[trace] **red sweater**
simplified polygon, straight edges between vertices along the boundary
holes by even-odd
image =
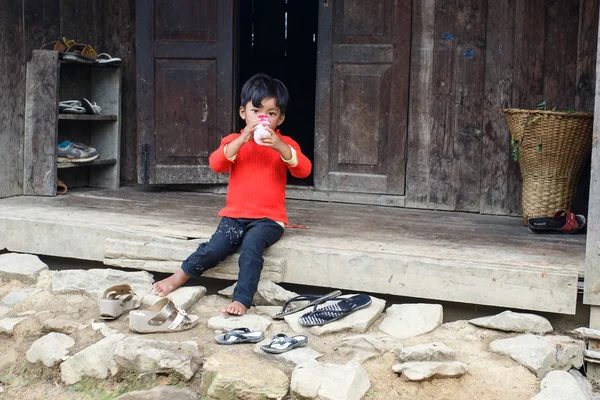
[[[285,206],[285,189],[287,181],[287,169],[294,177],[303,178],[309,176],[312,166],[310,160],[302,153],[298,144],[292,138],[279,134],[282,141],[295,149],[298,163],[294,168],[283,161],[279,153],[271,148],[256,144],[252,138],[240,148],[234,161],[228,160],[224,153],[224,147],[241,135],[235,132],[222,139],[220,147],[209,156],[209,163],[212,170],[218,173],[230,172],[226,205],[217,215],[233,218],[246,218],[251,219],[268,218],[288,224]]]

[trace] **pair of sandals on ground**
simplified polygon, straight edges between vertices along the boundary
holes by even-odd
[[[110,66],[121,66],[121,59],[117,57],[113,57],[106,53],[102,53],[98,54],[94,48],[89,44],[78,43],[75,40],[64,37],[62,39],[53,41],[45,44],[41,47],[41,50],[50,50],[59,52],[59,58],[67,62],[103,65]]]
[[[271,316],[274,319],[282,319],[287,315],[293,314],[313,306],[313,310],[302,315],[298,320],[301,325],[307,327],[324,325],[342,318],[371,304],[370,296],[363,294],[354,295],[346,298],[340,298],[341,291],[337,290],[323,296],[309,294],[297,296],[288,300],[284,305],[281,312]],[[283,353],[304,346],[308,343],[308,337],[304,335],[298,335],[291,337],[281,333],[273,336],[271,342],[260,347],[264,352],[275,354]],[[251,331],[247,328],[237,328],[226,333],[216,336],[217,343],[227,345],[243,343],[257,343],[264,340],[264,333],[260,331]],[[335,301],[337,303],[319,308],[323,304],[330,301]],[[293,303],[299,303],[295,307]]]
[[[120,284],[106,289],[100,301],[100,318],[109,320],[115,319],[129,310],[129,325],[131,330],[140,333],[162,333],[187,330],[192,328],[198,324],[199,316],[189,315],[169,298],[165,297],[159,300],[147,310],[137,310],[141,305],[141,301],[129,284]],[[297,296],[288,300],[282,307],[282,311],[272,316],[273,319],[282,319],[287,315],[298,312],[313,306],[313,310],[306,313],[299,318],[300,325],[308,327],[324,325],[344,317],[371,304],[371,297],[365,294],[354,295],[346,298],[339,297],[342,291],[337,290],[322,296],[309,294]],[[251,332],[245,328],[239,328],[217,337],[217,342],[224,344],[229,344],[251,342],[255,343],[264,339],[264,334],[260,332]],[[290,345],[281,334],[274,337]],[[318,308],[329,301],[337,301],[334,304]],[[296,338],[296,342],[302,342],[303,338]]]

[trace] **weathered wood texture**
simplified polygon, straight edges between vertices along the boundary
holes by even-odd
[[[599,143],[600,139],[600,113],[597,112],[594,117],[591,168],[590,190],[589,195],[591,199],[588,212],[588,220],[585,271],[585,286],[584,303],[600,306],[600,147]],[[590,322],[590,327],[598,329],[600,326],[600,310],[596,307],[593,311]],[[600,110],[600,82],[596,80],[596,85],[595,106],[596,110]],[[595,66],[597,73],[600,73],[600,55]],[[600,39],[597,39],[597,54],[600,54]],[[596,376],[600,376],[600,371],[596,370]]]
[[[44,44],[64,36],[75,39],[79,42],[92,44],[97,51],[111,54],[122,58],[124,75],[122,105],[123,111],[122,130],[129,133],[123,136],[122,151],[122,177],[125,182],[133,182],[137,180],[135,171],[136,149],[135,138],[136,124],[135,71],[135,0],[0,0],[0,55],[0,88],[2,92],[0,99],[0,157],[2,161],[0,171],[0,197],[23,194],[23,168],[24,124],[26,81],[26,62],[31,59],[33,49],[38,49]]]
[[[595,72],[595,52],[598,24],[598,0],[510,0],[499,2],[480,0],[461,1],[449,0],[426,0],[413,3],[411,81],[406,190],[406,206],[413,207],[467,211],[491,214],[518,215],[520,211],[520,174],[517,163],[510,157],[510,138],[502,108],[531,108],[545,99],[552,108],[593,111]],[[586,185],[585,174],[581,186]]]

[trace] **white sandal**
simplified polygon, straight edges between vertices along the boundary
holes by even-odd
[[[195,315],[188,315],[185,311],[180,308],[168,298],[163,298],[158,301],[148,310],[138,310],[130,312],[129,316],[130,320],[130,329],[138,333],[164,333],[188,330],[196,326],[199,321],[199,317]]]
[[[141,302],[131,286],[127,284],[121,284],[106,289],[99,304],[100,312],[100,318],[105,319],[116,319],[125,312],[141,307]]]

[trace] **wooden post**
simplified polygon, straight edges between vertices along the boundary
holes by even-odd
[[[600,208],[600,148],[598,143],[599,139],[600,123],[600,78],[600,36],[599,34],[596,63],[596,84],[593,131],[590,188],[585,268],[585,281],[584,304],[591,304],[590,319],[590,328],[596,329],[600,329]],[[588,377],[596,380],[600,380],[600,365],[596,364],[588,363]],[[600,346],[600,341],[590,341],[590,348],[597,350]]]

